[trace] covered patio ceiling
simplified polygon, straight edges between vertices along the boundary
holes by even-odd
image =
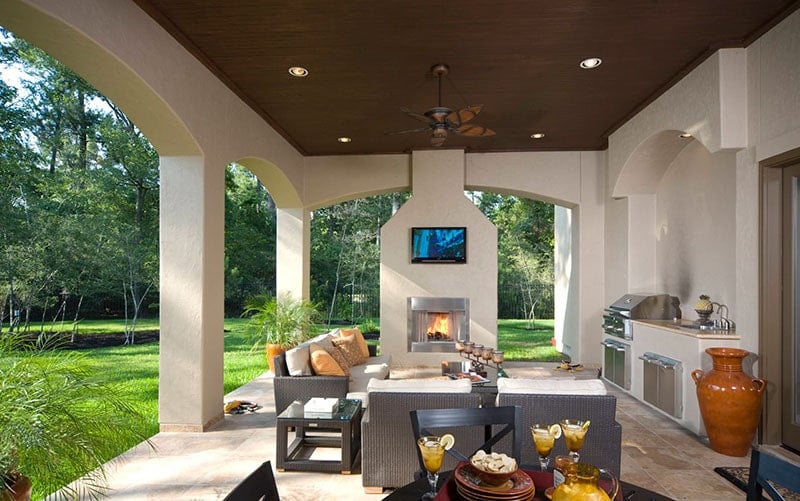
[[[416,0],[322,2],[313,0],[134,0],[304,155],[399,153],[431,147],[429,131],[395,135],[388,133],[427,126],[400,111],[402,106],[421,114],[438,104],[437,82],[429,70],[435,63],[447,63],[451,69],[442,86],[442,105],[453,110],[480,103],[484,109],[472,121],[497,132],[493,137],[465,137],[450,133],[442,148],[464,148],[472,152],[605,149],[609,134],[719,48],[744,47],[800,6],[798,0],[624,0],[609,2],[574,0],[547,2],[524,0],[431,2]],[[579,62],[590,57],[602,58],[602,65],[592,70],[580,69]],[[302,66],[310,72],[305,78],[290,77],[289,67]],[[338,137],[351,137],[352,143],[337,142]],[[542,139],[531,139],[533,133],[544,133]]]

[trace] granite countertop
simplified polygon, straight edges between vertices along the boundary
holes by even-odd
[[[702,330],[698,328],[696,322],[684,319],[679,319],[675,320],[632,320],[632,323],[644,325],[669,331],[678,334],[692,337],[700,339],[724,339],[737,340],[741,339],[735,330],[722,330],[716,329]]]

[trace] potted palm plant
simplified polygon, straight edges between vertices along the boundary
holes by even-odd
[[[0,334],[0,401],[3,407],[0,417],[0,500],[30,499],[32,482],[34,499],[41,499],[54,492],[54,499],[98,499],[106,490],[104,462],[124,451],[124,444],[133,441],[148,441],[146,437],[121,419],[124,415],[141,417],[132,404],[116,389],[106,384],[89,370],[84,353],[35,344],[16,334]]]
[[[274,356],[310,338],[312,326],[318,315],[318,311],[315,305],[308,300],[295,298],[289,293],[283,293],[276,297],[262,294],[254,296],[246,301],[243,316],[251,317],[246,327],[246,332],[253,342],[253,350],[265,345],[266,355],[270,370],[274,373],[273,360]]]

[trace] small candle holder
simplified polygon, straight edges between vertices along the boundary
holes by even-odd
[[[470,361],[471,369],[474,372],[485,377],[486,373],[484,369],[487,366],[497,369],[497,378],[509,377],[502,367],[504,360],[504,352],[481,344],[460,340],[456,344],[456,349],[461,357]],[[463,346],[463,350],[457,349],[460,342]]]

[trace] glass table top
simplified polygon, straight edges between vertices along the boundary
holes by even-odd
[[[278,415],[278,419],[316,419],[340,421],[344,421],[351,420],[361,408],[361,400],[357,399],[339,399],[335,408],[332,413],[321,413],[317,412],[311,413],[305,413],[304,406],[308,399],[296,400],[286,408],[283,412]]]

